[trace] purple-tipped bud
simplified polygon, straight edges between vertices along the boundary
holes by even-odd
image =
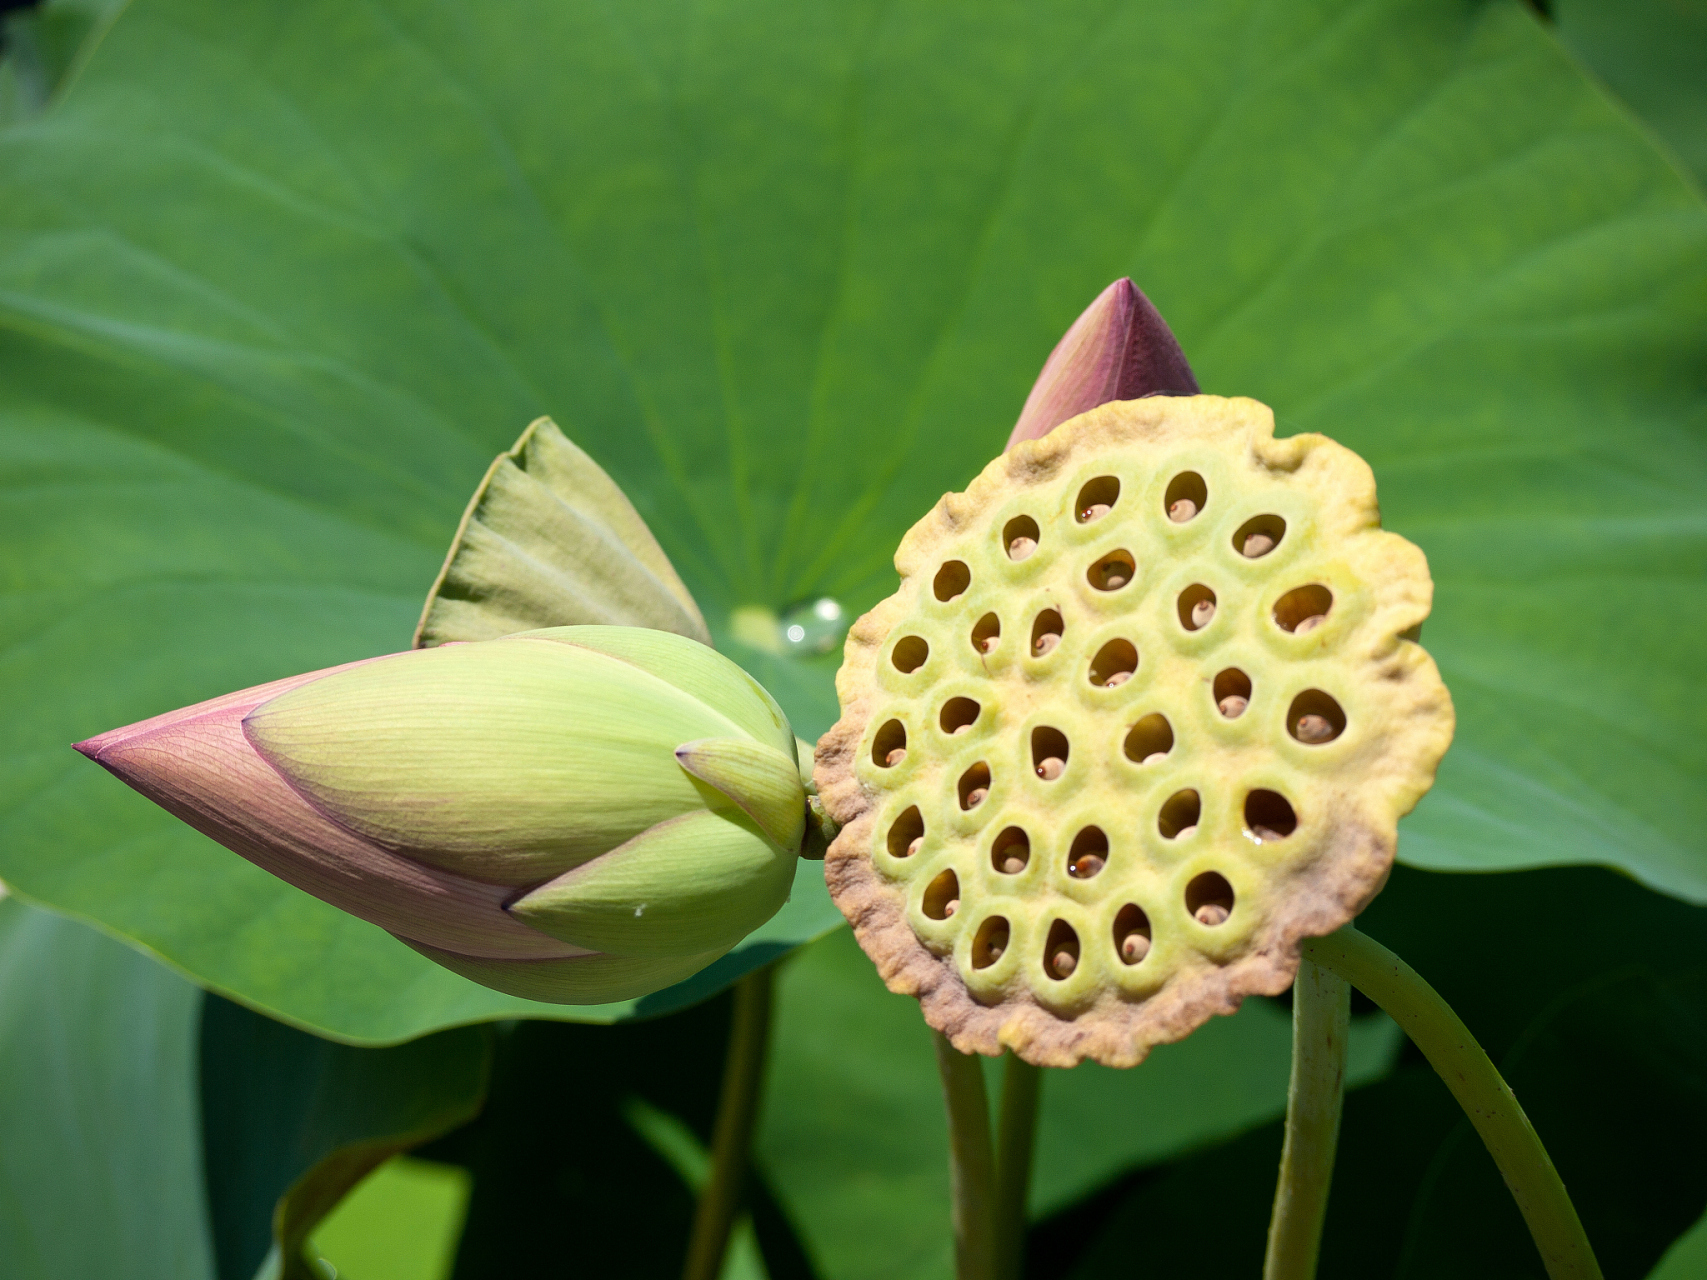
[[[383,928],[450,969],[504,991],[564,1003],[599,1003],[637,996],[687,977],[725,952],[786,902],[804,830],[806,799],[794,737],[781,710],[745,672],[701,643],[663,631],[590,626],[549,629],[392,655],[246,690],[88,739],[77,749],[198,830],[299,888]]]
[[[1181,348],[1161,315],[1129,278],[1121,278],[1107,287],[1072,325],[1048,357],[1005,447],[1043,436],[1067,420],[1109,401],[1138,399],[1150,395],[1198,395],[1199,387]]]

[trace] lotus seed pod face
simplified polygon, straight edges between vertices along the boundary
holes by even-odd
[[[1453,732],[1452,703],[1431,659],[1411,637],[1428,612],[1433,588],[1420,550],[1380,528],[1372,473],[1356,454],[1316,434],[1275,440],[1271,411],[1252,400],[1197,396],[1108,403],[1011,449],[909,531],[896,556],[901,588],[851,628],[837,685],[843,717],[817,747],[816,784],[828,812],[844,826],[825,860],[830,891],[892,990],[920,997],[928,1021],[964,1052],[1014,1051],[1040,1065],[1131,1064],[1255,993],[1277,994],[1293,980],[1301,939],[1329,933],[1354,917],[1383,885],[1395,855],[1397,822],[1428,788]]]

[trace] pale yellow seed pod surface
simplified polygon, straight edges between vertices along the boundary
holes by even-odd
[[[1326,934],[1354,917],[1383,885],[1394,857],[1397,821],[1427,790],[1454,730],[1451,702],[1430,656],[1411,638],[1429,610],[1433,586],[1421,551],[1380,527],[1373,476],[1360,457],[1318,434],[1275,440],[1270,410],[1250,400],[1202,396],[1108,403],[998,457],[964,494],[950,494],[905,537],[895,559],[902,586],[851,628],[838,684],[843,718],[818,745],[816,781],[828,811],[845,826],[825,859],[831,892],[892,990],[920,997],[928,1021],[963,1051],[993,1054],[1008,1046],[1033,1063],[1129,1065],[1254,993],[1277,994],[1293,980],[1301,938]]]

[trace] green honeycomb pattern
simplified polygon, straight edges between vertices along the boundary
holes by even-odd
[[[1011,487],[998,505],[968,513],[904,584],[872,673],[878,693],[857,754],[856,775],[875,798],[870,857],[882,877],[904,887],[906,917],[920,942],[953,963],[977,1002],[993,1005],[1027,988],[1039,1004],[1067,1018],[1110,990],[1129,1001],[1146,999],[1180,968],[1225,963],[1259,932],[1271,886],[1320,851],[1330,780],[1373,750],[1365,729],[1382,718],[1374,683],[1339,655],[1370,652],[1376,603],[1323,516],[1336,495],[1207,440],[1127,447],[1070,464],[1038,483]],[[1213,592],[1214,616],[1192,630],[1191,606],[1206,595]],[[1253,558],[1242,551],[1252,532],[1271,537],[1273,548]],[[1069,866],[1088,850],[1106,861],[1087,876]],[[1040,777],[1039,763],[1063,755],[1059,777]],[[988,794],[969,808],[965,798],[980,785]],[[1035,636],[1058,629],[1053,649]]]

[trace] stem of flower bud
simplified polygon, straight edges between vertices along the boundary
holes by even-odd
[[[1512,1194],[1540,1252],[1550,1280],[1601,1280],[1602,1273],[1575,1209],[1553,1163],[1510,1088],[1460,1018],[1433,988],[1393,952],[1349,925],[1326,937],[1307,940],[1302,949],[1304,958],[1340,975],[1376,1002],[1401,1026],[1445,1082],[1482,1138]]]
[[[1027,1211],[1042,1069],[1024,1061],[1010,1051],[1006,1058],[1001,1099],[996,1166],[995,1221],[996,1273],[998,1280],[1021,1280],[1024,1270]]]
[[[683,1273],[684,1280],[718,1280],[731,1230],[741,1203],[764,1072],[772,1012],[775,965],[766,965],[743,978],[734,986],[734,1008],[713,1140],[711,1175],[699,1199]]]
[[[933,1030],[938,1065],[944,1089],[949,1132],[954,1231],[956,1242],[956,1280],[996,1280],[995,1170],[987,1099],[981,1064],[975,1056],[959,1053],[945,1036]]]
[[[1349,1020],[1350,986],[1343,977],[1309,960],[1302,960],[1294,986],[1292,1059],[1284,1142],[1265,1259],[1263,1280],[1311,1280],[1315,1276],[1321,1236],[1331,1184],[1342,1110]]]

